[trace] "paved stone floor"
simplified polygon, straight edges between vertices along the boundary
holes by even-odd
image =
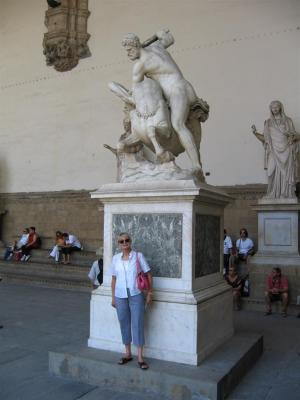
[[[89,293],[15,285],[0,283],[0,323],[5,326],[0,331],[0,400],[73,400],[77,399],[88,400],[163,400],[162,397],[139,394],[126,394],[107,388],[97,388],[93,386],[52,377],[48,373],[48,350],[58,348],[62,345],[70,343],[81,345],[88,339],[89,319]],[[265,351],[261,359],[230,396],[229,400],[300,400],[300,320],[293,317],[283,318],[278,315],[264,317],[261,313],[241,311],[234,316],[237,329],[264,333],[265,337]]]

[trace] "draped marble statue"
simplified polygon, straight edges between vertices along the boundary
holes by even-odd
[[[120,84],[115,82],[109,84],[110,89],[125,102],[125,118],[124,122],[125,132],[120,139],[115,152],[123,161],[119,166],[119,180],[123,181],[156,178],[167,179],[185,179],[193,177],[201,181],[205,180],[203,175],[199,149],[201,138],[201,122],[205,122],[209,113],[209,107],[206,102],[198,98],[191,84],[185,80],[179,68],[169,53],[166,49],[174,43],[174,38],[168,30],[162,30],[142,44],[137,36],[132,33],[126,35],[122,42],[130,60],[134,61],[132,76],[132,87],[130,91]],[[185,151],[190,159],[192,167],[190,171],[181,170],[174,162],[175,158]],[[150,149],[154,157],[149,156]],[[146,146],[148,152],[143,151]]]
[[[264,197],[269,199],[288,198],[296,198],[295,192],[297,179],[298,165],[298,143],[300,136],[295,130],[292,119],[285,115],[283,106],[280,101],[272,101],[270,105],[270,118],[265,121],[263,134],[257,132],[255,125],[252,126],[252,133],[264,144],[265,153],[264,166],[267,171],[268,181],[267,195]]]

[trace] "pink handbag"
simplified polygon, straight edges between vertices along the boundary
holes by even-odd
[[[137,286],[140,291],[145,291],[150,289],[150,286],[147,275],[142,271],[139,260],[138,253],[136,253],[136,261],[137,277],[136,275]]]

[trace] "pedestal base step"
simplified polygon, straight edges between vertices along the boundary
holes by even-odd
[[[151,359],[146,359],[150,367],[148,371],[139,370],[136,359],[121,367],[117,363],[121,355],[117,353],[85,347],[79,348],[67,346],[57,351],[49,351],[49,369],[52,374],[65,378],[71,378],[81,382],[97,385],[106,385],[125,391],[132,392],[155,393],[159,395],[169,397],[173,400],[205,399],[216,400],[224,399],[240,381],[243,376],[259,358],[263,350],[263,336],[257,334],[241,333],[236,333],[230,340],[219,348],[199,366],[192,366]]]
[[[261,298],[256,298],[250,297],[248,298],[243,298],[242,301],[242,310],[256,311],[258,312],[265,313],[266,309],[265,301]],[[298,315],[300,311],[300,302],[299,304],[289,303],[287,311],[288,316],[294,317]],[[272,303],[272,308],[274,316],[275,315],[281,315],[282,309],[282,303],[279,301],[277,301]]]

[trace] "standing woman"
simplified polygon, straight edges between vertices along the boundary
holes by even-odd
[[[144,336],[144,323],[145,301],[147,306],[152,300],[152,276],[148,265],[142,253],[134,252],[131,247],[131,239],[128,233],[120,233],[118,240],[118,244],[121,251],[113,257],[111,266],[112,276],[111,289],[112,287],[112,306],[116,308],[121,331],[123,344],[125,345],[125,356],[120,359],[119,364],[123,365],[132,360],[131,345],[132,340],[138,351],[138,364],[141,369],[145,370],[149,368],[148,364],[144,360],[143,356]],[[139,263],[142,271],[147,275],[150,287],[145,298],[143,293],[138,289],[136,280],[137,274],[137,263]]]

